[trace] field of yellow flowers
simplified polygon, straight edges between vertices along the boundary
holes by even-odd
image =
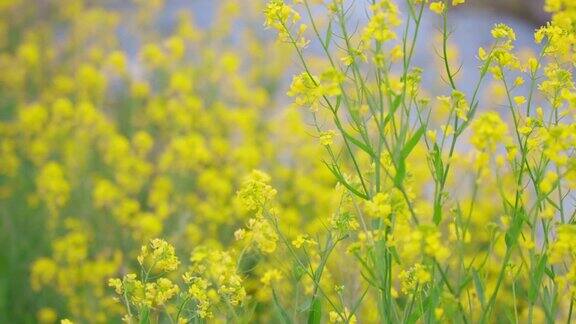
[[[78,0],[0,0],[0,323],[504,323],[576,323],[576,157],[576,93],[573,71],[576,66],[576,0],[547,0],[543,9],[552,15],[550,22],[534,31],[534,51],[519,50],[515,31],[505,23],[485,27],[492,44],[474,50],[474,77],[463,79],[450,11],[466,6],[465,0],[214,0],[214,14],[203,22],[189,10],[177,10],[167,19],[164,0],[100,1]],[[425,71],[414,62],[424,18],[432,20],[437,28],[429,58],[437,62],[435,71]]]

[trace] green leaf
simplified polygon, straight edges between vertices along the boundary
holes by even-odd
[[[391,254],[395,262],[398,262],[396,263],[401,264],[401,260],[396,248],[397,247],[392,246],[390,249]]]
[[[309,314],[307,323],[310,324],[319,324],[321,321],[322,313],[321,315],[322,310],[322,306],[319,298],[315,297],[313,301],[312,302],[311,307],[309,311]]]
[[[472,270],[473,279],[478,298],[481,303],[483,309],[485,306],[485,294],[483,285],[481,280],[476,269],[472,269]]]
[[[397,95],[392,104],[392,112],[393,114],[400,105],[402,98],[402,96],[401,95]]]
[[[286,311],[281,304],[276,293],[276,289],[272,288],[273,296],[273,300],[277,310],[283,323],[287,324],[292,323],[292,321],[290,317]]]
[[[402,157],[398,163],[396,173],[394,179],[394,183],[396,187],[400,188],[406,175],[406,170],[405,161]]]
[[[387,124],[392,118],[397,109],[400,105],[402,98],[402,96],[398,95],[394,100],[392,103],[392,106],[390,110],[387,114],[384,120],[383,125],[384,126],[388,125]]]
[[[507,318],[507,321],[505,322],[512,323],[516,323],[515,318],[515,317],[510,309],[505,309],[504,315],[505,314]]]
[[[374,158],[376,154],[373,151],[369,146],[357,139],[351,135],[347,132],[343,130],[342,131],[342,132],[347,139],[349,140],[355,145],[361,149],[369,155]]]
[[[412,151],[418,143],[423,135],[425,131],[425,127],[421,125],[415,132],[412,136],[405,144],[402,150],[402,156],[404,159],[407,158]]]
[[[550,292],[549,288],[545,286],[542,290],[541,301],[542,299],[542,307],[546,316],[547,322],[548,323],[555,323],[555,319],[557,310],[556,302],[557,304],[556,294]]]
[[[440,151],[438,145],[435,143],[433,148],[432,155],[433,164],[435,176],[437,181],[442,181],[442,179],[444,175],[444,168],[442,159]]]
[[[521,209],[515,216],[513,220],[512,224],[505,236],[505,240],[507,248],[511,248],[516,242],[520,234],[523,221],[524,217],[523,216],[523,212]]]
[[[464,287],[468,286],[468,285],[473,279],[473,277],[468,274],[467,274],[462,281],[459,286],[458,291],[461,291]]]
[[[370,198],[365,194],[364,194],[359,191],[346,181],[340,170],[338,166],[333,164],[328,164],[327,162],[323,161],[323,162],[333,174],[341,184],[345,186],[346,188],[359,197],[363,199],[367,200]]]
[[[330,44],[332,36],[332,20],[330,20],[327,27],[325,39],[324,45],[327,49]]]
[[[538,263],[536,270],[531,278],[531,283],[530,288],[528,292],[528,297],[531,303],[536,303],[535,302],[538,297],[539,288],[540,286],[546,265],[547,259],[547,255],[542,255]]]
[[[396,166],[396,173],[394,179],[394,183],[396,187],[400,188],[406,175],[406,166],[405,161],[406,159],[415,147],[423,135],[425,130],[424,126],[421,126],[412,136],[405,144],[400,152]]]
[[[421,318],[427,313],[431,313],[431,309],[433,309],[438,303],[440,296],[441,291],[440,286],[436,286],[427,297],[422,296],[420,301],[415,302],[419,305],[413,309],[405,323],[418,323]]]
[[[146,307],[145,307],[140,311],[139,318],[139,324],[145,324],[150,323],[149,314],[150,316],[150,310]]]
[[[554,272],[552,272],[549,268],[545,268],[544,271],[548,277],[552,280],[556,279],[555,278],[555,276]]]
[[[437,225],[440,223],[441,219],[441,208],[442,210],[441,201],[442,197],[439,197],[434,203],[433,220],[436,225]],[[442,193],[439,193],[439,195],[442,195]]]

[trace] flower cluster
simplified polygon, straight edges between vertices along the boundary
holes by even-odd
[[[270,176],[263,172],[258,170],[253,170],[250,174],[244,178],[241,189],[238,191],[237,195],[240,202],[247,211],[261,213],[271,202],[277,192],[273,187],[269,185],[270,180]]]
[[[160,314],[162,309],[169,309],[178,323],[186,322],[192,318],[213,318],[213,309],[225,304],[235,307],[240,305],[246,297],[246,293],[242,284],[242,278],[236,273],[236,264],[230,253],[204,247],[197,247],[192,253],[188,270],[182,274],[182,285],[177,284],[167,277],[172,273],[177,272],[180,262],[174,254],[174,247],[162,239],[153,239],[149,244],[142,246],[142,253],[137,257],[141,270],[141,277],[134,273],[129,273],[120,278],[109,279],[109,286],[113,288],[119,297],[118,301],[123,302],[127,313],[124,319],[130,323],[134,320],[145,321],[154,314]]]
[[[372,14],[370,19],[362,31],[362,39],[366,41],[386,42],[396,39],[397,35],[396,36],[395,28],[400,25],[402,21],[400,16],[400,12],[397,6],[393,1],[387,0],[377,1],[369,7]]]
[[[568,291],[571,297],[576,296],[576,263],[575,265],[576,257],[576,226],[572,225],[563,225],[558,227],[556,240],[551,244],[549,254],[550,262],[553,264],[564,264],[565,270],[554,279],[558,282],[559,288],[562,291]]]
[[[137,259],[141,267],[147,269],[147,272],[160,272],[158,273],[170,272],[176,270],[180,262],[175,254],[174,247],[163,240],[159,239],[152,239],[148,245],[143,245]]]
[[[496,112],[488,112],[477,117],[472,123],[471,127],[473,134],[470,139],[471,143],[479,150],[485,150],[493,151],[496,147],[497,144],[504,142],[507,137],[508,129],[507,124],[505,124]]]
[[[328,97],[332,97],[340,95],[341,93],[342,82],[344,81],[344,77],[340,72],[333,69],[330,69],[325,71],[318,77],[311,75],[307,72],[301,74],[294,77],[287,95],[295,98],[295,104],[304,107],[310,107],[312,111],[317,111],[321,103]]]
[[[187,272],[183,275],[184,281],[188,286],[187,290],[187,294],[196,304],[196,313],[201,318],[209,318],[213,317],[213,309],[221,305],[230,305],[234,307],[238,306],[243,302],[246,297],[246,292],[243,286],[242,278],[237,274],[235,259],[227,252],[209,249],[205,247],[198,247],[193,251],[190,259],[191,264]]]
[[[274,0],[269,2],[264,10],[265,20],[264,26],[273,28],[277,30],[279,34],[279,38],[281,41],[294,44],[300,48],[303,48],[307,46],[309,42],[303,35],[307,28],[305,24],[298,25],[298,30],[293,35],[293,30],[298,22],[301,18],[298,12],[284,2],[284,0]]]
[[[136,273],[132,273],[126,274],[122,279],[118,278],[109,279],[109,286],[113,288],[118,295],[123,296],[128,312],[126,319],[129,321],[133,321],[131,308],[134,308],[140,318],[148,316],[149,313],[166,304],[169,300],[173,298],[180,292],[180,287],[164,276],[176,270],[180,262],[174,253],[174,248],[164,240],[158,239],[154,239],[147,245],[142,246],[140,255],[137,258],[142,271],[142,275],[139,279]],[[154,276],[158,279],[153,280]]]

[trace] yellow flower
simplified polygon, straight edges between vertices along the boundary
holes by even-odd
[[[183,94],[189,93],[193,89],[193,85],[191,76],[180,72],[173,73],[170,79],[170,84],[169,88],[176,93]]]
[[[335,69],[331,68],[323,72],[320,76],[320,81],[319,90],[321,95],[330,97],[333,96],[337,96],[341,94],[341,84],[344,80],[344,75],[339,71]]]
[[[269,175],[259,170],[253,170],[250,175],[245,177],[242,186],[238,192],[237,196],[245,209],[248,211],[255,211],[259,214],[264,207],[270,203],[275,196],[277,192],[273,187],[269,185],[270,180],[271,180]]]
[[[436,320],[440,320],[443,317],[444,313],[444,309],[440,307],[436,307],[434,312]]]
[[[501,39],[515,40],[516,36],[514,30],[510,27],[504,24],[500,23],[501,24],[496,24],[496,26],[492,29],[491,33],[494,38]]]
[[[394,46],[391,51],[390,54],[392,61],[396,61],[400,59],[404,56],[404,52],[401,46],[399,45],[395,46]]]
[[[55,277],[57,273],[57,265],[52,259],[48,258],[40,258],[33,263],[31,271],[31,286],[34,291],[38,291],[45,285],[51,282]]]
[[[320,144],[324,146],[328,146],[332,145],[333,141],[334,136],[335,138],[336,132],[332,130],[328,130],[330,131],[324,131],[320,133]]]
[[[437,131],[435,130],[427,130],[426,135],[426,136],[430,141],[435,142],[437,137]]]
[[[487,59],[488,57],[486,52],[484,48],[480,47],[479,46],[478,53],[478,58],[483,61]]]
[[[265,285],[269,286],[273,281],[278,281],[282,279],[283,277],[282,273],[276,269],[272,269],[265,272],[260,281]]]
[[[172,57],[173,58],[177,60],[182,58],[184,55],[186,51],[186,47],[184,41],[181,37],[175,36],[173,36],[166,40],[165,45],[168,51]]]
[[[17,50],[17,56],[26,64],[30,66],[36,66],[40,62],[41,54],[40,56],[41,51],[37,44],[33,42],[26,42],[21,45]]]
[[[417,263],[412,266],[406,270],[404,270],[399,274],[399,278],[401,282],[402,290],[403,294],[408,294],[415,293],[415,289],[423,289],[423,285],[430,282],[432,280],[432,276],[425,266],[420,263]]]
[[[178,286],[172,283],[169,279],[164,278],[160,278],[154,283],[147,285],[148,294],[149,298],[153,298],[153,305],[158,305],[160,306],[165,304],[168,300],[172,298],[180,291]]]
[[[299,26],[297,31],[294,35],[291,30],[300,19],[299,13],[289,6],[282,0],[271,0],[266,6],[264,10],[265,19],[264,26],[273,28],[277,30],[280,40],[286,42],[294,42],[299,48],[303,48],[308,44],[308,40],[304,38],[303,34],[306,29],[306,25],[303,24]]]
[[[193,298],[196,303],[196,312],[200,318],[209,318],[213,316],[212,309],[215,307],[227,307],[240,305],[246,297],[246,292],[243,285],[243,280],[237,272],[237,266],[236,262],[228,252],[218,250],[210,249],[205,246],[200,246],[193,250],[190,258],[191,264],[187,272],[182,276],[188,287],[186,293],[189,297]]]
[[[288,23],[292,22],[293,23],[297,22],[300,18],[299,14],[282,0],[271,0],[266,6],[264,13],[266,19],[264,25],[268,27],[273,27],[281,31],[285,30]]]
[[[487,149],[491,150],[495,149],[496,145],[506,139],[508,128],[497,113],[493,112],[489,112],[479,116],[473,121],[471,126],[473,134],[470,139],[471,143],[479,150]]]
[[[514,102],[519,106],[525,104],[526,102],[526,98],[523,96],[517,96],[513,98]]]
[[[304,245],[308,245],[310,246],[317,245],[317,242],[306,237],[308,236],[304,235],[298,235],[296,239],[292,241],[292,245],[298,249],[302,247]]]
[[[444,2],[440,1],[437,1],[430,3],[430,10],[435,13],[439,15],[443,14],[445,10],[445,6]]]
[[[558,177],[557,173],[552,171],[548,171],[540,183],[539,188],[542,192],[544,194],[548,194],[552,191],[555,186],[558,179]]]
[[[310,107],[314,110],[316,109],[316,105],[321,95],[318,90],[318,85],[319,81],[316,77],[312,76],[307,73],[303,73],[299,75],[294,76],[290,89],[286,94],[291,97],[295,97],[295,101],[296,105],[301,106],[305,106]]]
[[[143,61],[151,67],[154,68],[158,67],[164,64],[166,58],[164,53],[163,53],[162,49],[155,44],[147,44],[142,47],[140,55]]]
[[[371,200],[366,202],[366,214],[372,217],[378,217],[386,219],[392,211],[392,207],[391,202],[390,195],[386,193],[377,193]]]
[[[372,40],[380,42],[388,42],[397,38],[395,27],[399,26],[402,22],[399,10],[397,6],[393,1],[387,0],[379,1],[370,7],[372,15],[361,34],[361,38],[369,43]]]
[[[110,53],[107,60],[108,60],[109,65],[113,67],[115,71],[121,74],[125,73],[126,72],[126,68],[127,62],[126,57],[123,52],[119,51],[115,51],[111,53]]]
[[[523,78],[519,76],[519,77],[516,78],[514,82],[514,86],[520,86],[524,84],[525,82],[524,78]]]
[[[57,314],[54,309],[45,307],[42,307],[38,312],[37,317],[38,321],[42,324],[51,324],[56,322],[57,318]]]
[[[249,220],[247,226],[248,230],[245,234],[249,241],[253,241],[259,250],[267,254],[273,253],[276,249],[277,245],[278,237],[277,233],[269,222],[261,217],[257,217]]]
[[[108,286],[109,286],[115,289],[115,292],[118,294],[122,294],[123,290],[122,280],[118,278],[111,278],[110,280],[109,278]]]
[[[44,200],[51,211],[54,211],[64,206],[68,200],[70,190],[70,186],[64,176],[64,171],[60,165],[54,162],[50,162],[42,168],[37,178],[37,184],[40,197]]]
[[[175,253],[174,247],[162,239],[152,239],[149,244],[141,247],[141,252],[138,257],[138,261],[142,267],[148,266],[147,271],[169,272],[176,270],[180,262]]]

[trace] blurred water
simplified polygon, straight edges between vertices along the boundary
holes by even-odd
[[[533,32],[536,27],[526,20],[520,19],[503,11],[485,10],[472,6],[465,5],[450,13],[449,21],[450,27],[453,31],[450,42],[458,47],[459,54],[458,58],[462,66],[458,79],[458,87],[469,95],[473,90],[479,75],[477,53],[479,47],[488,48],[493,41],[489,31],[497,23],[503,22],[513,27],[518,35],[516,45],[518,49],[530,49],[537,52],[537,48],[533,41]],[[439,78],[436,66],[438,59],[437,49],[438,43],[434,44],[433,40],[439,31],[441,20],[438,16],[425,9],[420,35],[417,44],[413,65],[421,68],[425,71],[423,77],[424,87],[436,92],[449,91],[438,87],[437,81]],[[161,34],[170,34],[176,24],[178,14],[183,11],[189,12],[193,17],[200,28],[210,27],[214,20],[215,10],[220,2],[215,0],[167,0],[165,8],[162,14],[158,16],[157,29]],[[136,58],[140,40],[126,28],[120,28],[120,38],[126,51],[132,59],[134,70],[138,71],[138,63]],[[361,27],[366,20],[366,10],[365,1],[356,0],[353,10],[351,25],[352,29],[359,22]],[[313,43],[307,51],[321,53],[319,45]],[[406,13],[404,1],[399,1],[401,10]],[[325,9],[316,11],[315,15],[325,15]],[[263,33],[273,36],[274,32],[262,30]],[[130,9],[128,5],[124,10],[129,14]],[[249,1],[266,1],[264,0],[245,0]],[[240,32],[239,28],[235,29]]]
[[[493,40],[490,34],[491,28],[497,23],[503,22],[513,27],[517,34],[516,48],[538,50],[533,41],[533,32],[536,27],[529,22],[519,19],[504,12],[482,10],[477,7],[462,6],[460,10],[450,13],[450,25],[454,32],[452,36],[451,42],[457,45],[460,54],[459,58],[463,66],[460,75],[462,89],[467,92],[471,92],[478,75],[478,67],[477,52],[479,47],[489,47]],[[189,10],[194,16],[199,25],[205,27],[213,21],[214,9],[219,1],[205,0],[169,0],[165,13],[159,22],[162,29],[168,30],[173,26],[177,12],[181,10]],[[414,65],[419,66],[429,73],[435,71],[433,58],[436,54],[432,41],[439,28],[440,21],[439,17],[425,9],[421,32],[417,45],[416,55],[414,59]],[[356,1],[354,8],[355,12],[354,16],[362,23],[365,18],[366,7],[363,1]],[[434,75],[425,75],[425,80],[433,81],[437,79]],[[403,1],[399,1],[402,12],[406,12]]]
[[[492,41],[490,30],[497,23],[502,22],[510,25],[517,31],[517,47],[535,49],[533,41],[533,32],[536,27],[525,21],[514,17],[503,12],[482,10],[477,7],[462,6],[456,11],[451,13],[449,20],[454,33],[451,41],[459,46],[461,61],[464,67],[462,71],[463,84],[468,84],[470,79],[477,75],[476,67],[478,63],[476,57],[478,46],[488,47]],[[208,27],[214,20],[215,9],[220,1],[212,0],[167,0],[164,12],[158,17],[157,26],[159,32],[168,34],[175,26],[179,12],[186,11],[193,15],[197,24],[202,28]],[[425,9],[422,26],[414,63],[428,71],[431,66],[435,53],[431,41],[438,30],[440,21],[439,17]],[[125,49],[130,53],[134,53],[138,46],[138,42],[126,29],[121,29],[120,33]],[[365,20],[366,7],[363,1],[356,0],[354,17],[362,24]],[[399,1],[402,12],[406,12],[403,1]],[[249,1],[265,1],[263,0],[245,0]],[[124,9],[130,11],[129,6]],[[326,11],[317,11],[321,14]]]

